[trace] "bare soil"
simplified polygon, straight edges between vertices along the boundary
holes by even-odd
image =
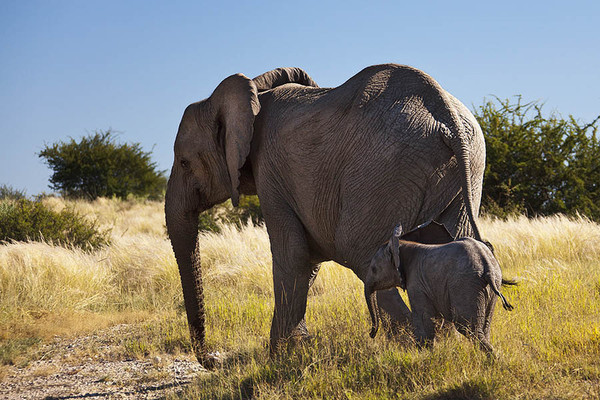
[[[133,359],[120,356],[123,350],[117,347],[115,337],[128,334],[128,325],[120,325],[91,335],[72,339],[55,338],[53,342],[42,347],[37,360],[29,363],[24,367],[10,366],[5,369],[0,381],[0,399],[78,399],[82,398],[103,399],[157,399],[181,391],[198,375],[206,372],[191,354],[180,354],[176,355],[164,354]]]

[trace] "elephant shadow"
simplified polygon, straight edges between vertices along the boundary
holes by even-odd
[[[459,399],[477,400],[492,399],[497,398],[494,388],[489,385],[490,384],[481,379],[472,379],[442,390],[436,393],[424,397],[425,400],[461,400]]]

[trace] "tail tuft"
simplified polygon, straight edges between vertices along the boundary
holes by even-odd
[[[517,281],[513,280],[505,279],[503,277],[502,282],[502,286],[517,286],[519,283]]]
[[[512,311],[514,308],[501,293],[499,295],[502,301],[503,305],[504,308],[509,311]]]

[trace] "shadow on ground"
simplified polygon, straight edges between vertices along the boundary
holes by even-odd
[[[471,380],[450,388],[439,391],[439,392],[425,397],[424,400],[459,400],[463,399],[467,400],[485,400],[498,398],[496,397],[494,388],[490,387],[489,383],[482,380]]]

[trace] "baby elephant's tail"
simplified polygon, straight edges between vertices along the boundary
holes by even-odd
[[[504,308],[509,311],[512,311],[514,308],[503,295],[498,289],[495,284],[492,280],[488,280],[488,283],[496,295],[501,298],[503,305]],[[518,284],[514,281],[510,281],[502,279],[502,285],[514,285]]]
[[[504,308],[509,311],[512,311],[514,308],[507,300],[499,291],[494,290],[497,295],[501,298],[503,305]]]
[[[502,278],[501,285],[504,286],[517,286],[518,284],[518,282],[514,280],[510,280]]]

